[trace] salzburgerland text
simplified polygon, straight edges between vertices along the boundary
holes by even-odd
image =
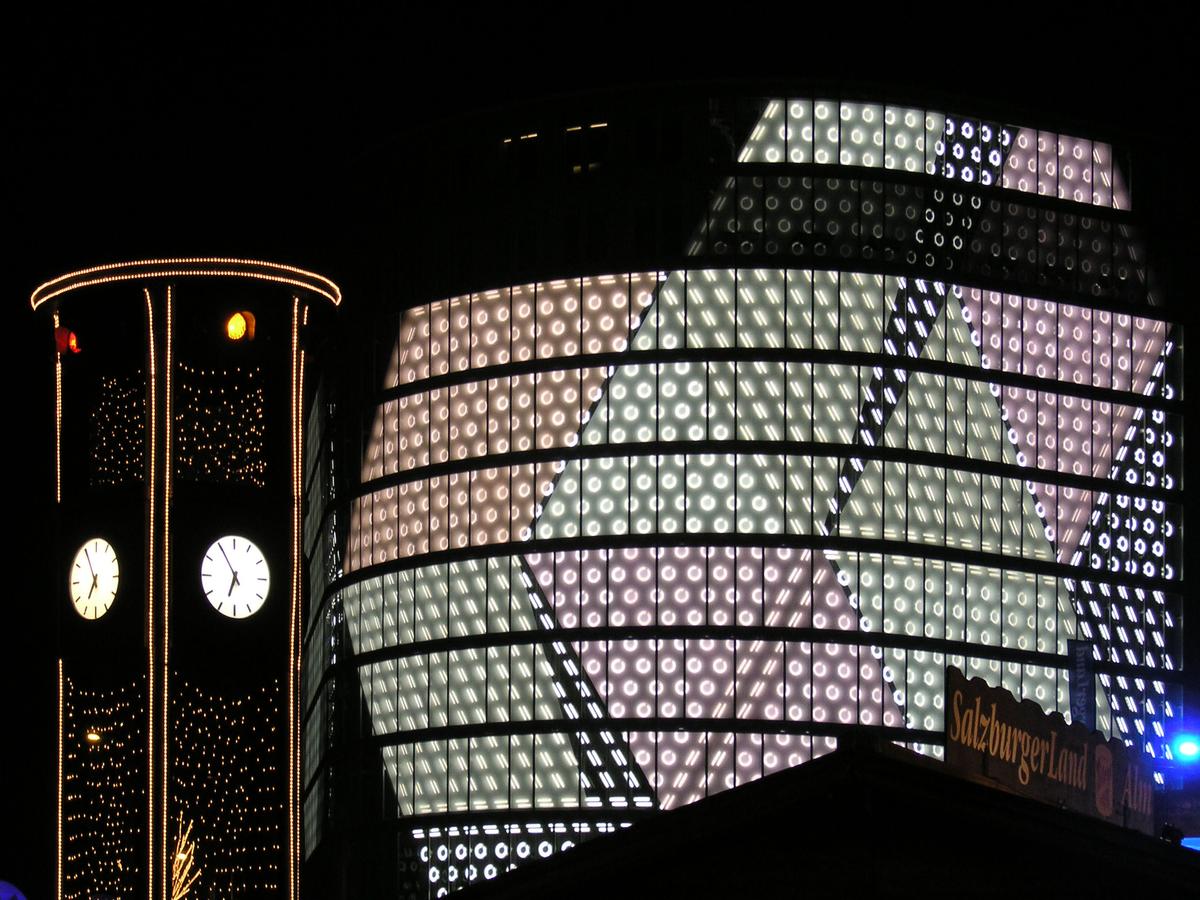
[[[1153,786],[1149,769],[1136,752],[1078,724],[1067,724],[1061,713],[1046,714],[1032,701],[1018,702],[1010,692],[990,687],[979,678],[967,680],[960,670],[948,666],[946,678],[946,765],[972,775],[983,775],[1016,792],[1153,834]]]

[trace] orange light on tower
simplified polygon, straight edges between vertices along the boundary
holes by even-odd
[[[256,321],[253,313],[244,310],[233,313],[226,322],[226,334],[231,341],[253,340],[255,336],[255,327]]]

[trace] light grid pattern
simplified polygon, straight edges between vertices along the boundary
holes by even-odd
[[[413,818],[410,832],[433,893],[474,881],[630,820],[638,810],[680,806],[827,752],[847,729],[865,729],[939,756],[944,666],[953,665],[1069,717],[1066,640],[1085,638],[1100,662],[1171,670],[1177,666],[1181,526],[1175,345],[1168,321],[932,279],[835,267],[709,266],[538,282],[431,302],[404,312],[350,514],[343,573],[311,646],[319,655],[345,635],[398,816]],[[1002,207],[973,200],[969,190],[1000,188],[1126,211],[1130,197],[1109,145],[997,122],[876,103],[767,100],[738,157],[739,162],[874,168],[951,182],[969,193],[895,191],[920,217],[915,228],[868,225],[875,200],[859,187],[857,212],[832,187],[802,178],[735,177],[720,185],[687,251],[696,256],[775,251],[811,217],[835,251],[839,234],[912,242],[897,260],[932,267],[950,253],[1042,266],[1046,235],[1015,205],[998,235]],[[1099,728],[1162,756],[1172,690],[1159,680],[1102,672],[1096,689]],[[1099,225],[1090,246],[1053,263],[1098,279],[1095,297],[1126,290],[1135,254]],[[452,816],[474,813],[478,825],[453,824]]]

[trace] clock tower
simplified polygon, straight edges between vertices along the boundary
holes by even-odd
[[[58,897],[296,897],[300,839],[298,812],[298,682],[304,587],[301,525],[304,467],[305,376],[312,335],[341,298],[339,288],[321,275],[277,263],[224,258],[176,258],[103,265],[63,275],[38,287],[30,301],[54,331],[55,530],[50,583],[59,623],[58,702]]]

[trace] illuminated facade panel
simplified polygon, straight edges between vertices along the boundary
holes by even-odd
[[[918,172],[985,186],[999,184],[1004,188],[1118,209],[1130,209],[1130,200],[1120,169],[1114,163],[1112,147],[1107,143],[1025,127],[1007,125],[933,111],[876,103],[794,98],[769,100],[738,156],[739,163],[811,163]]]
[[[305,852],[314,853],[341,803],[382,818],[410,890],[430,894],[496,875],[513,865],[822,755],[856,731],[941,756],[943,675],[948,664],[1071,717],[1070,640],[1089,642],[1097,666],[1096,725],[1161,759],[1178,694],[1167,673],[1178,667],[1181,542],[1179,330],[1155,304],[1128,220],[1132,200],[1109,145],[1043,131],[881,103],[767,99],[725,173],[704,198],[703,218],[668,267],[522,283],[421,302],[405,309],[361,425],[363,457],[339,502],[310,506],[306,530],[314,593],[306,649]],[[363,800],[348,799],[335,748],[353,746]]]

